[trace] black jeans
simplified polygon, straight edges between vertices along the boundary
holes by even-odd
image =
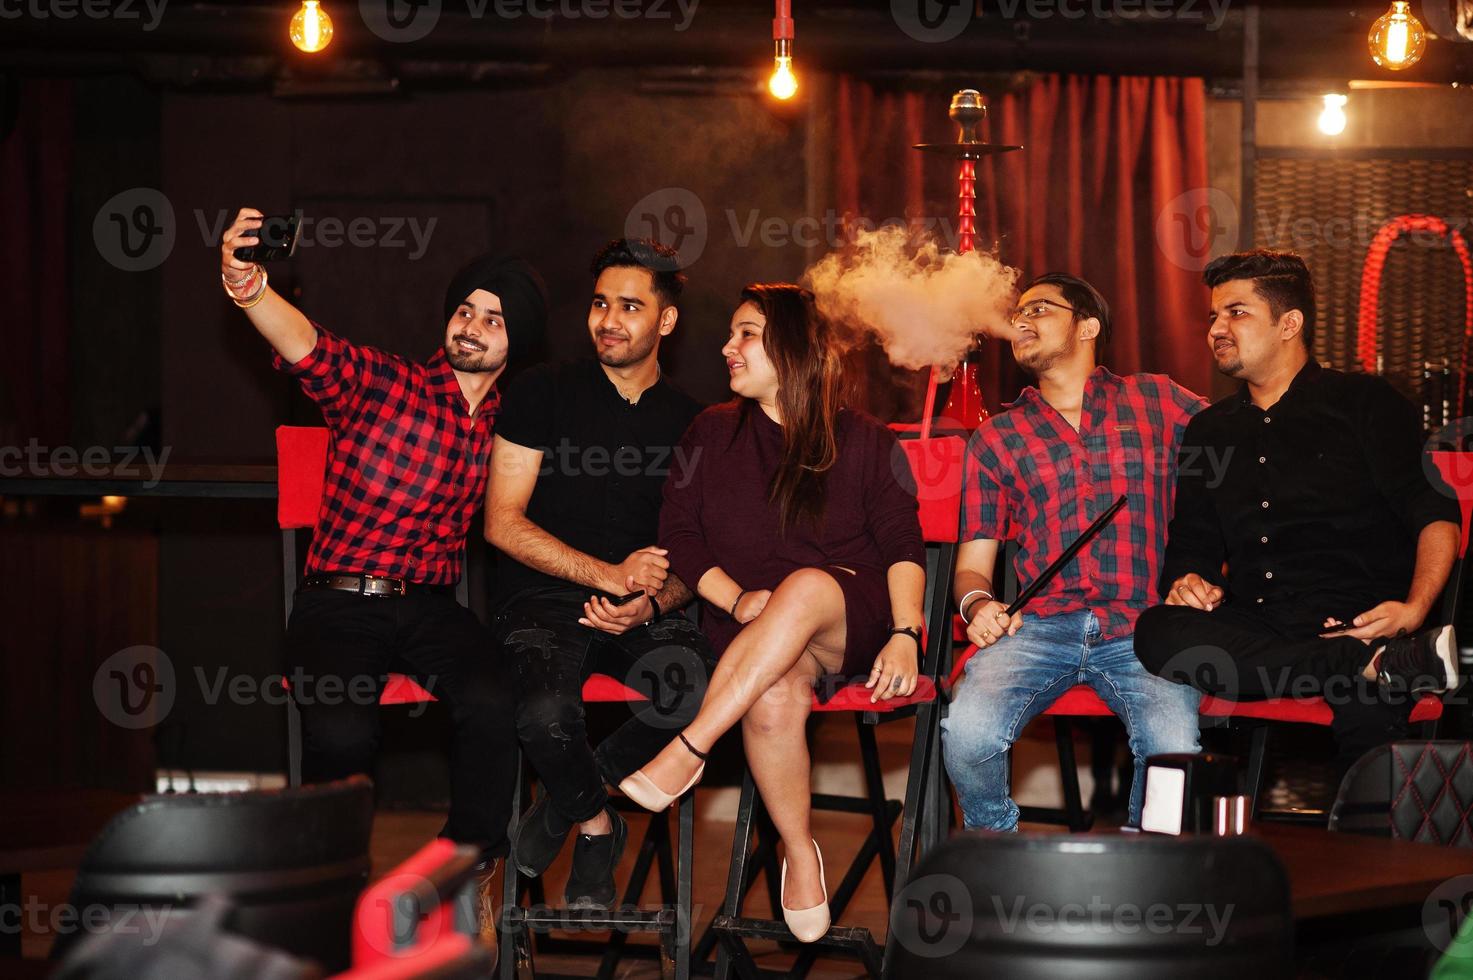
[[[670,614],[651,624],[615,636],[578,624],[591,591],[573,587],[530,590],[509,598],[497,615],[494,630],[513,673],[517,698],[516,724],[521,744],[555,808],[567,821],[581,822],[595,817],[608,801],[605,785],[614,785],[654,757],[698,712],[714,662],[708,641],[698,628],[682,615]],[[649,699],[630,703],[634,714],[593,751],[588,743],[582,685],[593,672],[610,675]]]
[[[442,836],[481,847],[487,856],[505,855],[515,777],[516,741],[513,697],[502,662],[481,622],[449,594],[424,593],[398,597],[363,596],[339,591],[298,592],[286,635],[292,695],[301,710],[304,782],[318,782],[371,772],[381,735],[378,701],[390,671],[409,675],[449,708],[454,732],[450,756],[451,806]]]
[[[1407,735],[1409,715],[1415,699],[1382,691],[1375,681],[1365,681],[1360,675],[1372,656],[1372,647],[1352,637],[1320,638],[1318,623],[1288,621],[1230,603],[1208,612],[1185,606],[1156,606],[1143,612],[1136,623],[1135,651],[1146,669],[1166,679],[1194,686],[1205,693],[1245,701],[1292,697],[1322,696],[1333,712],[1332,730],[1338,749],[1336,764],[1342,773],[1367,750]]]

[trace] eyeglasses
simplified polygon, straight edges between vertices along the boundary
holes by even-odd
[[[1076,309],[1056,302],[1044,299],[1038,299],[1017,308],[1010,314],[1009,321],[1010,326],[1020,320],[1032,322],[1046,315],[1050,306],[1072,313],[1078,313]]]

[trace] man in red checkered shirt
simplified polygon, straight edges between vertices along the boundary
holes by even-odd
[[[241,211],[222,243],[222,275],[227,293],[276,351],[276,367],[292,375],[321,409],[332,439],[321,510],[286,634],[292,695],[302,711],[304,780],[323,781],[371,771],[379,739],[378,701],[391,671],[410,675],[449,707],[456,735],[451,760],[451,809],[442,836],[481,847],[488,861],[505,854],[517,755],[513,690],[484,626],[454,598],[467,531],[486,488],[493,425],[501,400],[495,384],[510,359],[529,347],[543,331],[547,301],[540,275],[520,259],[479,258],[456,275],[445,295],[443,347],[423,364],[349,342],[321,328],[269,287],[261,266],[236,258],[234,248],[252,244],[262,214],[248,208]]]
[[[1052,273],[1028,283],[1013,314],[1015,359],[1038,380],[1003,412],[980,425],[968,447],[955,592],[974,651],[942,725],[945,763],[970,829],[1015,830],[1020,812],[1009,794],[1008,751],[1027,723],[1077,683],[1091,686],[1126,726],[1135,767],[1127,821],[1139,823],[1145,757],[1158,753],[1198,751],[1198,696],[1148,673],[1133,653],[1133,626],[1136,616],[1153,602],[1173,500],[1178,450],[1187,422],[1206,402],[1161,375],[1116,376],[1097,362],[1097,349],[1109,339],[1109,306],[1091,285],[1073,276]],[[992,580],[1001,543],[1016,541],[1018,588],[1026,588],[1093,520],[1123,494],[1126,506],[1022,611],[1009,616]]]

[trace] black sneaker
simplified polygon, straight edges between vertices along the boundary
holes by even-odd
[[[571,872],[565,890],[565,907],[570,910],[606,910],[612,907],[617,899],[614,872],[624,851],[628,830],[627,823],[610,805],[606,809],[612,824],[611,833],[597,836],[579,834],[575,841]]]
[[[530,877],[539,877],[557,856],[575,823],[561,816],[551,804],[549,795],[544,791],[538,800],[522,817],[513,834],[511,856],[520,874]]]
[[[1412,635],[1397,636],[1387,641],[1377,656],[1375,669],[1379,683],[1389,690],[1414,694],[1443,692],[1457,685],[1457,648],[1453,627],[1449,625],[1424,630]]]

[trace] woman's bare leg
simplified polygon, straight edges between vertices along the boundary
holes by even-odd
[[[773,593],[760,616],[747,625],[725,650],[708,686],[701,709],[683,733],[697,749],[707,750],[745,715],[768,690],[791,672],[801,657],[816,658],[824,669],[836,669],[842,658],[845,636],[844,600],[842,590],[828,573],[812,568],[792,572]],[[701,763],[676,739],[641,769],[655,784],[672,792],[687,782]]]
[[[820,905],[825,899],[811,827],[811,766],[804,725],[811,710],[812,687],[824,670],[838,667],[838,663],[821,665],[815,657],[805,655],[752,706],[742,721],[745,752],[751,774],[784,845],[789,868],[782,902],[790,909],[805,909]]]

